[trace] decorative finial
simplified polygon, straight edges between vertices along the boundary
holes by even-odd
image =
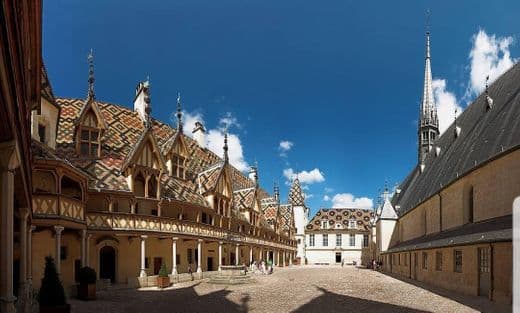
[[[176,112],[178,126],[178,130],[181,134],[183,130],[182,119],[181,102],[181,100],[180,91],[179,93],[178,91],[177,104],[177,114]]]
[[[486,96],[487,108],[488,110],[492,108],[493,106],[493,99],[489,96],[489,92],[488,88],[489,86],[489,76],[488,74],[486,78],[485,91]]]
[[[224,159],[225,163],[227,163],[229,162],[228,149],[228,135],[227,130],[226,128],[224,135],[224,145],[223,149],[224,151]]]
[[[91,48],[87,58],[89,65],[89,72],[88,83],[89,85],[88,90],[88,94],[87,98],[93,100],[95,99],[94,86],[94,80],[95,82],[94,73],[94,65],[93,61],[94,61],[93,49]]]
[[[426,16],[425,24],[426,32],[426,58],[429,59],[430,57],[430,14],[431,16],[430,11],[431,10],[427,9]]]

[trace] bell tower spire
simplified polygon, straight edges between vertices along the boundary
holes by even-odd
[[[178,93],[177,102],[177,111],[176,113],[178,130],[181,134],[183,131],[182,116],[181,103],[181,99],[180,92]]]
[[[426,20],[426,40],[425,63],[423,94],[420,111],[418,130],[418,139],[419,143],[418,148],[418,160],[419,164],[423,164],[427,153],[431,150],[434,142],[439,135],[439,128],[437,110],[436,106],[434,102],[432,82],[431,60],[430,49],[430,42],[429,19],[430,13],[428,9]]]

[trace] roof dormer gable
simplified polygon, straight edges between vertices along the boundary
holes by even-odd
[[[146,130],[141,136],[137,142],[134,147],[127,156],[120,171],[125,172],[130,166],[136,166],[143,167],[156,170],[163,173],[166,172],[166,166],[162,155],[156,139],[151,128]]]

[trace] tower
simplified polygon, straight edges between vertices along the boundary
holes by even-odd
[[[433,97],[432,78],[430,55],[430,32],[426,31],[426,43],[425,64],[424,83],[423,96],[420,111],[418,126],[418,161],[420,165],[424,165],[424,160],[428,152],[432,149],[434,141],[436,140],[439,135],[439,124],[437,112]]]
[[[309,210],[306,206],[303,192],[298,178],[296,177],[293,181],[290,189],[289,196],[289,203],[291,204],[293,211],[294,221],[296,229],[295,237],[297,241],[297,253],[296,257],[300,260],[300,264],[304,264],[305,260],[305,227],[308,223]]]

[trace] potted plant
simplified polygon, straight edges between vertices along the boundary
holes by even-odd
[[[168,274],[167,269],[164,263],[163,263],[159,271],[157,279],[157,286],[160,288],[164,288],[169,286],[170,284],[170,279]]]
[[[64,288],[55,267],[54,259],[48,255],[45,259],[44,277],[42,279],[41,286],[38,297],[40,313],[70,313],[70,304],[66,303]]]
[[[97,276],[95,270],[89,267],[82,267],[79,271],[79,285],[77,286],[78,294],[78,298],[84,300],[96,300],[96,282]]]

